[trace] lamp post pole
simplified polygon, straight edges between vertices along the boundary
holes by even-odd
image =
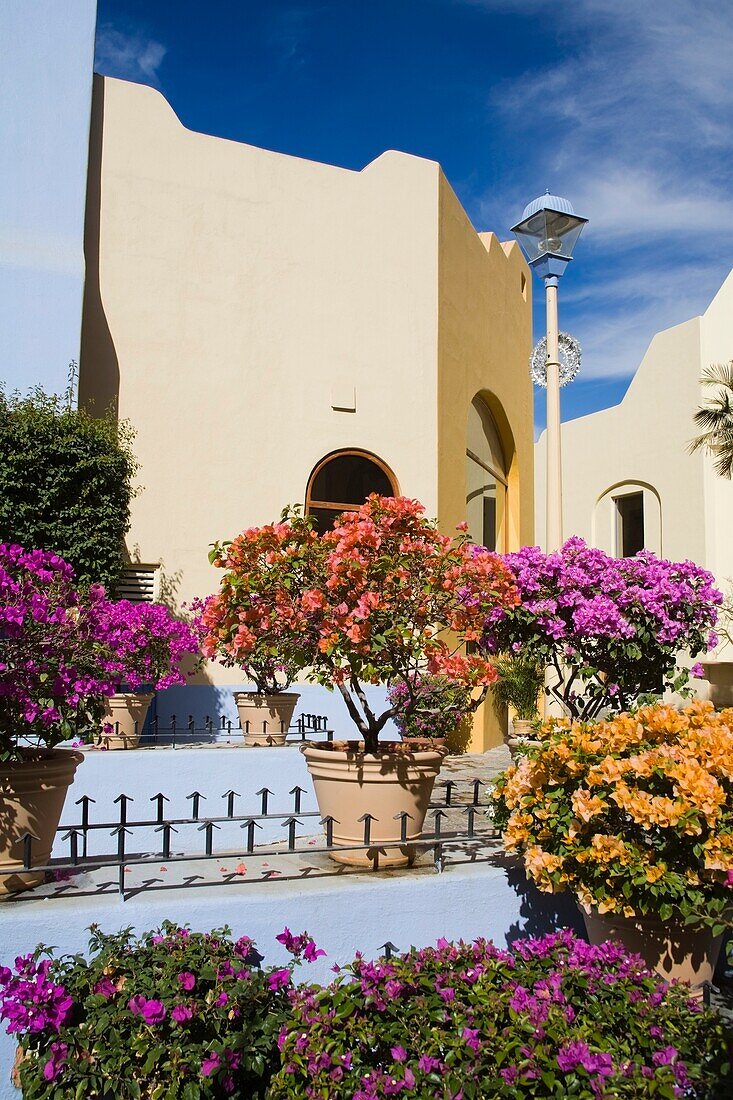
[[[559,359],[558,294],[558,276],[550,275],[545,278],[546,310],[547,370],[546,408],[547,424],[546,515],[546,553],[561,548],[563,536],[562,509],[562,472]]]
[[[560,361],[558,315],[558,283],[572,257],[574,247],[587,220],[575,214],[569,200],[547,193],[526,205],[520,222],[512,227],[531,269],[544,280],[546,300],[546,379],[538,380],[539,384],[546,384],[547,431],[546,508],[546,553],[560,549],[563,540],[560,393]]]

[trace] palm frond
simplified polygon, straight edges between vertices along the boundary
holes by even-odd
[[[703,370],[700,379],[700,384],[705,387],[717,387],[717,393],[697,409],[693,416],[693,421],[701,433],[689,442],[688,447],[689,454],[704,448],[715,459],[715,471],[721,476],[730,479],[733,472],[733,360],[727,363],[712,364]]]
[[[710,365],[704,369],[700,377],[700,384],[706,386],[719,386],[729,391],[733,391],[733,360],[727,363],[719,363]]]

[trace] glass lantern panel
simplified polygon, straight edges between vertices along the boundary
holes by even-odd
[[[541,251],[571,257],[576,243],[585,223],[580,219],[570,215],[549,210],[545,212],[546,233],[545,240],[540,245]]]
[[[537,258],[547,250],[541,244],[546,238],[545,212],[540,211],[518,226],[513,230],[529,262]]]

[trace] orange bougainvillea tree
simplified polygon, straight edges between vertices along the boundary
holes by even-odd
[[[441,535],[435,521],[425,518],[423,505],[413,499],[371,496],[362,506],[341,515],[334,529],[318,536],[309,520],[288,509],[279,524],[247,530],[231,543],[217,544],[211,554],[212,563],[226,570],[218,593],[205,602],[201,621],[207,633],[203,652],[254,673],[255,669],[301,666],[309,680],[339,690],[368,752],[377,751],[380,732],[401,706],[409,707],[414,687],[424,673],[443,676],[472,688],[477,706],[496,677],[492,662],[479,653],[465,653],[465,643],[480,639],[487,615],[499,605],[513,607],[519,598],[511,573],[495,554],[472,547],[464,528],[454,538]],[[402,698],[376,713],[363,687],[368,684],[399,684],[407,688]]]

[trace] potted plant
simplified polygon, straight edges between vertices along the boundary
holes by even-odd
[[[512,756],[520,749],[537,742],[531,736],[533,728],[539,719],[538,698],[544,686],[544,669],[535,659],[526,656],[521,652],[499,655],[494,663],[499,678],[492,689],[493,704],[499,716],[502,720],[510,706],[513,710],[512,733],[507,735],[506,741]]]
[[[198,653],[200,641],[197,629],[173,615],[165,605],[119,601],[107,601],[103,620],[104,640],[110,654],[107,670],[117,689],[108,700],[103,724],[96,737],[97,744],[106,749],[132,749],[138,746],[146,716],[155,691],[186,683],[186,679],[181,669],[182,661]]]
[[[685,988],[661,985],[638,960],[613,944],[590,946],[566,930],[539,938],[517,940],[505,951],[484,940],[453,943],[441,938],[436,945],[373,961],[360,956],[341,969],[328,989],[305,984],[293,993],[290,1018],[280,1034],[281,1065],[270,1086],[269,1100],[300,1100],[308,1096],[376,1100],[395,1096],[434,1100],[460,1097],[490,1100],[537,1100],[681,1097],[691,1100],[710,1100],[730,1095],[730,1068],[725,1025],[718,1014],[691,1004]]]
[[[587,547],[581,538],[572,538],[558,551],[547,555],[534,546],[503,556],[515,576],[522,601],[512,607],[497,607],[488,620],[482,645],[487,653],[520,652],[549,670],[548,692],[572,718],[593,719],[605,711],[624,711],[646,697],[661,696],[665,690],[684,691],[691,671],[677,664],[681,655],[689,654],[693,659],[718,644],[714,628],[722,598],[710,573],[691,562],[672,563],[645,551],[627,559],[613,559],[600,550]]]
[[[0,1016],[20,1045],[14,1076],[25,1097],[174,1097],[218,1100],[230,1096],[265,1099],[270,1078],[279,1065],[278,1032],[288,1018],[294,964],[264,969],[253,941],[245,935],[233,942],[228,927],[201,934],[165,921],[163,927],[136,937],[130,928],[108,935],[92,924],[88,959],[79,954],[58,957],[46,946],[16,960],[14,970],[0,966]],[[312,961],[324,954],[306,933],[295,937],[287,928],[277,938],[297,961]]]
[[[56,747],[68,738],[89,736],[98,729],[107,695],[113,692],[113,682],[107,670],[107,651],[103,643],[103,623],[106,601],[103,587],[93,584],[83,596],[75,587],[73,567],[53,553],[0,544],[0,870],[24,867],[24,834],[31,834],[31,860],[34,867],[47,864],[69,784],[83,756],[78,752]],[[0,894],[35,885],[44,878],[40,872],[0,874]]]
[[[369,849],[334,852],[336,861],[365,866],[395,867],[411,862],[417,852],[411,842],[420,838],[434,783],[447,750],[430,746],[422,748],[379,740],[387,721],[408,708],[423,675],[441,676],[472,691],[475,709],[497,677],[492,662],[479,653],[465,654],[465,644],[478,638],[485,617],[500,603],[512,604],[518,598],[509,573],[494,554],[473,549],[464,528],[453,538],[441,535],[435,522],[426,518],[421,503],[407,498],[386,498],[373,494],[357,509],[342,514],[333,529],[323,534],[316,544],[311,619],[318,637],[307,674],[312,681],[339,690],[358,735],[358,740],[303,747],[322,817],[334,819],[333,842],[345,848],[365,843],[364,817],[370,814]],[[390,684],[394,697],[375,710],[364,688],[368,685]],[[394,689],[402,685],[407,695],[395,698]]]
[[[465,751],[471,735],[472,718],[475,707],[470,688],[445,676],[425,674],[413,678],[412,682],[398,681],[389,688],[388,695],[389,702],[395,709],[394,721],[400,733],[403,744],[445,746],[450,753],[461,753]]]
[[[592,943],[615,937],[640,954],[664,979],[681,978],[698,990],[711,979],[723,929],[733,913],[733,710],[716,713],[711,704],[697,701],[680,710],[659,704],[593,724],[554,719],[543,726],[543,744],[496,779],[491,798],[495,823],[502,829],[507,850],[521,852],[528,877],[544,892],[572,891],[582,911]]]
[[[225,667],[241,669],[247,680],[254,684],[254,691],[234,692],[246,746],[283,745],[300,695],[287,690],[307,662],[314,644],[305,595],[310,586],[311,548],[317,540],[310,519],[286,510],[279,523],[248,529],[233,540],[215,544],[208,558],[216,567],[225,570],[218,592],[201,603],[199,619],[205,657],[218,659]]]
[[[475,690],[475,707],[496,677],[491,661],[480,654],[463,654],[464,642],[479,638],[485,618],[500,603],[512,604],[518,598],[508,570],[490,552],[473,552],[464,529],[456,538],[443,537],[418,502],[404,498],[385,498],[372,494],[362,506],[341,516],[334,529],[318,536],[298,514],[284,512],[280,531],[265,528],[245,533],[227,552],[226,594],[236,593],[239,577],[247,599],[229,598],[217,603],[212,625],[223,631],[226,647],[238,645],[245,654],[256,652],[262,641],[283,660],[294,654],[311,681],[340,692],[355,728],[355,740],[303,747],[322,817],[333,819],[333,843],[344,848],[364,843],[364,815],[370,814],[370,851],[334,851],[337,860],[369,867],[378,853],[380,866],[400,866],[414,859],[413,841],[420,836],[432,789],[446,750],[430,748],[413,752],[412,746],[380,741],[380,732],[408,703],[395,701],[374,710],[364,686],[405,684],[409,701],[417,678],[428,672]],[[254,569],[245,543],[259,546],[263,538],[274,541],[269,555],[259,555]],[[402,840],[401,814],[407,814],[406,840]],[[216,633],[204,643],[215,649]]]

